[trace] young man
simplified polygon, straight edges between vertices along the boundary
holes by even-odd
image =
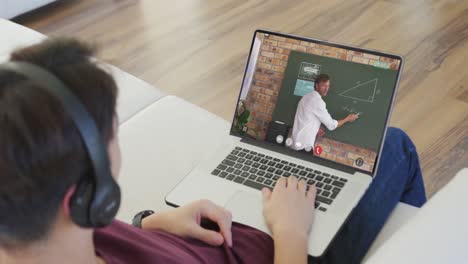
[[[332,131],[348,122],[354,122],[359,116],[355,114],[350,114],[343,119],[338,121],[332,118],[326,108],[326,104],[322,98],[327,95],[330,85],[330,77],[326,74],[320,74],[315,79],[314,88],[316,89],[310,93],[303,96],[299,102],[296,112],[293,126],[292,135],[293,144],[292,148],[296,150],[301,150],[308,147],[313,149],[314,147],[316,136],[321,136],[325,133],[320,127],[322,123],[328,130]]]
[[[307,191],[304,182],[292,177],[279,179],[273,191],[263,190],[265,219],[273,235],[273,239],[263,232],[232,222],[230,212],[206,200],[196,201],[188,205],[164,212],[158,212],[143,219],[139,228],[116,221],[104,228],[94,230],[78,227],[71,218],[69,203],[78,181],[87,176],[91,168],[78,131],[59,100],[38,84],[22,75],[0,70],[0,263],[226,263],[307,263],[307,239],[313,219],[315,187]],[[323,259],[327,263],[359,263],[398,201],[403,201],[420,207],[425,201],[424,189],[416,152],[410,140],[401,130],[390,128],[384,150],[382,170],[368,192]],[[45,69],[64,82],[86,108],[94,119],[107,146],[112,175],[117,178],[120,168],[120,152],[118,142],[118,127],[115,115],[117,88],[113,78],[90,58],[93,54],[89,47],[74,40],[59,39],[51,40],[19,50],[12,54],[11,60],[29,62]],[[219,227],[219,231],[205,228],[202,224],[202,219],[209,219]]]

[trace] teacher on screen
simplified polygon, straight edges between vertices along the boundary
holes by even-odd
[[[332,131],[348,122],[354,122],[359,116],[355,114],[349,114],[346,118],[339,120],[333,119],[326,108],[326,104],[322,98],[322,97],[327,95],[330,85],[330,77],[326,74],[320,74],[315,78],[314,91],[303,96],[299,102],[295,116],[292,132],[293,145],[290,147],[296,150],[301,150],[307,147],[314,147],[316,136],[320,136],[324,134],[323,130],[320,127],[322,123],[328,130]]]

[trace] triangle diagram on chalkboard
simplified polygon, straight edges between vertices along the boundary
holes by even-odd
[[[372,103],[374,102],[378,79],[377,78],[372,80],[359,84],[340,93],[339,95],[345,97],[355,100],[357,100]]]

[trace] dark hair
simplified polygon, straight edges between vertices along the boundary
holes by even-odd
[[[0,71],[0,248],[14,248],[47,238],[67,190],[81,178],[91,171],[90,163],[88,159],[79,133],[61,102],[46,90],[33,81],[23,76],[7,71]],[[116,83],[111,75],[97,64],[92,57],[95,48],[73,39],[60,38],[46,40],[41,43],[17,50],[11,54],[10,61],[25,61],[42,67],[61,79],[84,105],[94,119],[106,143],[113,137],[113,121],[115,114],[117,91]]]
[[[324,73],[317,75],[314,82],[315,83],[314,86],[315,88],[319,83],[323,82],[326,82],[330,80],[330,76],[326,74],[322,74]]]

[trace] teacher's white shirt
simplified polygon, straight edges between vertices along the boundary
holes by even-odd
[[[308,146],[314,147],[316,136],[321,124],[324,124],[328,130],[332,130],[337,129],[338,121],[333,119],[326,108],[326,104],[319,93],[316,90],[303,96],[299,102],[295,116],[292,133],[293,145],[290,147],[296,150],[301,150]]]

